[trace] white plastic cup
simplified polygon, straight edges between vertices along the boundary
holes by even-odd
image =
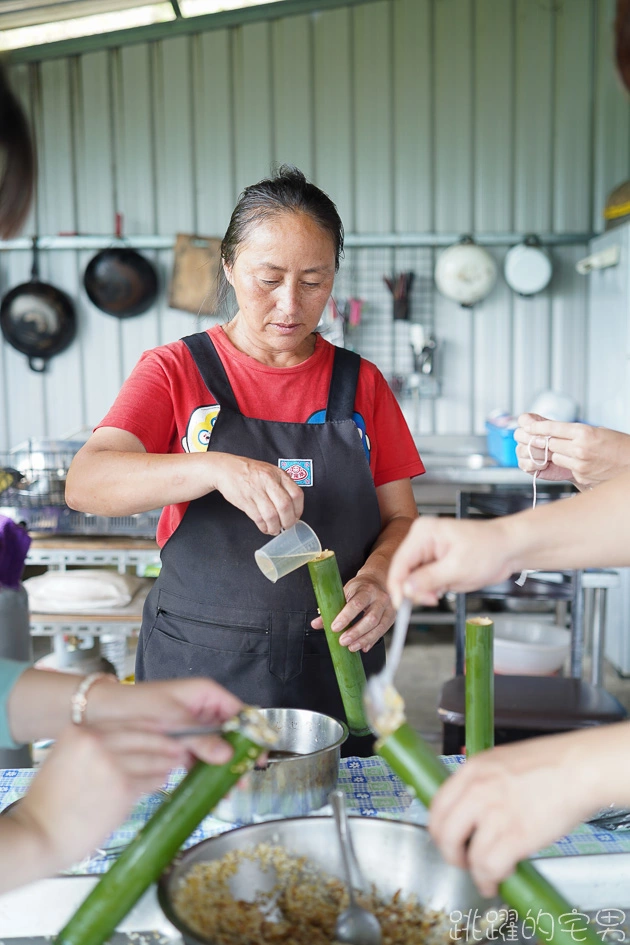
[[[282,577],[305,564],[321,553],[321,544],[316,534],[310,526],[300,519],[295,525],[276,536],[261,548],[255,552],[255,560],[263,574],[273,583]]]

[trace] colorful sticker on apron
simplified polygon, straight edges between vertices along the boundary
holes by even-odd
[[[293,480],[298,486],[307,487],[313,485],[313,463],[312,459],[278,459],[279,468],[285,471]]]

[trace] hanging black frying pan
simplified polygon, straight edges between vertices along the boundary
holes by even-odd
[[[17,286],[7,293],[0,306],[0,327],[4,337],[10,345],[27,356],[29,365],[33,371],[44,372],[49,359],[67,348],[76,336],[76,313],[71,299],[62,290],[39,280],[37,237],[33,241],[33,261],[30,281]]]
[[[91,302],[99,309],[107,314],[120,318],[127,318],[142,314],[154,304],[158,291],[158,280],[156,271],[151,262],[135,250],[125,246],[108,247],[100,252],[89,262],[84,274],[84,287]],[[122,227],[121,214],[116,214],[116,238],[122,238]]]

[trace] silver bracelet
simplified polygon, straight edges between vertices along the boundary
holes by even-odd
[[[101,679],[106,679],[112,682],[117,682],[117,678],[109,674],[101,672],[96,672],[84,677],[71,697],[71,722],[79,726],[85,722],[85,715],[87,707],[87,695],[92,686]]]

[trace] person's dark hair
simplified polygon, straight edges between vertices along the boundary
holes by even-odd
[[[343,253],[343,225],[334,203],[323,191],[309,181],[299,169],[290,165],[281,165],[271,177],[245,188],[240,195],[221,245],[221,260],[231,267],[234,263],[240,247],[256,224],[275,215],[286,212],[303,213],[307,215],[331,236],[335,250],[335,272],[339,267],[339,260]],[[218,276],[217,307],[221,307],[225,302],[230,288],[221,265]]]
[[[9,85],[5,65],[0,62],[0,237],[6,239],[16,234],[23,224],[28,213],[33,195],[36,169],[35,151],[29,128],[28,120],[19,102]]]

